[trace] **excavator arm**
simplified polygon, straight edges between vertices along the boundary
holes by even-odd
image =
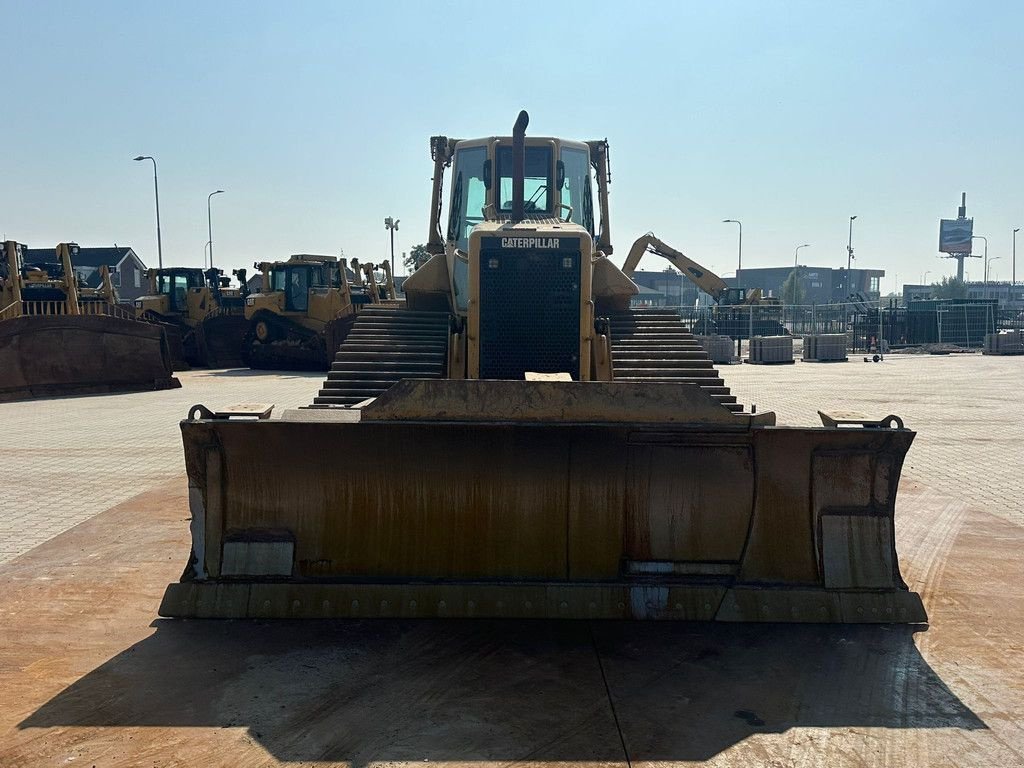
[[[636,240],[630,250],[622,270],[628,276],[632,276],[642,257],[648,252],[664,257],[702,290],[709,294],[717,302],[729,287],[720,277],[700,265],[677,250],[671,247],[649,232]]]

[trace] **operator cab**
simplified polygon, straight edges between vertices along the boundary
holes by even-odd
[[[206,280],[202,270],[197,268],[173,268],[158,271],[156,276],[157,294],[169,296],[169,304],[171,311],[184,312],[188,311],[187,296],[191,289],[201,289],[206,286]]]
[[[458,142],[454,151],[447,240],[463,257],[454,259],[452,285],[456,308],[461,314],[468,309],[468,267],[464,256],[469,250],[469,237],[474,228],[486,221],[499,222],[510,221],[513,210],[513,150],[510,136]],[[525,162],[523,206],[526,221],[549,224],[561,222],[579,225],[593,238],[596,234],[593,196],[595,187],[589,147],[586,143],[547,137],[533,137],[525,139]]]
[[[289,262],[270,265],[268,275],[271,292],[283,292],[285,297],[285,311],[308,312],[310,291],[327,290],[333,287],[339,287],[337,263],[329,262]]]

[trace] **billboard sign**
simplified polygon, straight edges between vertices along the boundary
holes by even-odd
[[[959,218],[957,219],[942,219],[940,223],[939,246],[939,251],[945,253],[971,253],[971,241],[973,230],[973,218]]]

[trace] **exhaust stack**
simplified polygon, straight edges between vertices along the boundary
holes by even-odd
[[[525,131],[529,122],[529,117],[527,111],[521,110],[513,128],[512,163],[513,167],[512,188],[512,223],[518,223],[524,219],[525,173]]]

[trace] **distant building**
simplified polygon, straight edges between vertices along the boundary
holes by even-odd
[[[657,300],[653,294],[647,293],[634,298],[633,303],[646,302],[640,305],[649,306],[686,306],[693,307],[697,299],[699,290],[690,280],[675,270],[661,271],[635,271],[631,279],[639,286],[661,294],[660,304],[650,303]]]
[[[853,293],[862,293],[873,299],[879,299],[881,278],[885,276],[885,271],[877,269],[854,269],[850,270],[800,265],[795,267],[744,268],[741,273],[741,282],[737,284],[736,277],[723,278],[730,287],[743,287],[749,289],[760,288],[765,296],[781,297],[783,285],[793,271],[797,271],[804,303],[819,303],[842,302]]]
[[[639,293],[631,298],[631,306],[636,307],[661,307],[668,306],[666,294],[659,290],[654,289],[638,284]]]
[[[147,268],[131,247],[115,246],[111,247],[80,247],[77,255],[73,261],[73,266],[80,281],[90,288],[99,288],[101,281],[99,267],[105,265],[111,270],[111,280],[121,301],[129,302],[146,293],[148,289],[146,274]],[[54,263],[58,260],[54,248],[28,248],[24,254],[25,265]]]
[[[1024,283],[1012,284],[1008,282],[991,282],[987,284],[981,281],[965,282],[967,291],[965,299],[973,301],[995,300],[1000,308],[1024,310]],[[909,306],[911,301],[926,301],[934,298],[934,285],[910,284],[903,284],[903,306]]]
[[[996,300],[1000,308],[1017,309],[1024,309],[1024,283],[1012,284],[1008,282],[966,282],[968,299]]]

